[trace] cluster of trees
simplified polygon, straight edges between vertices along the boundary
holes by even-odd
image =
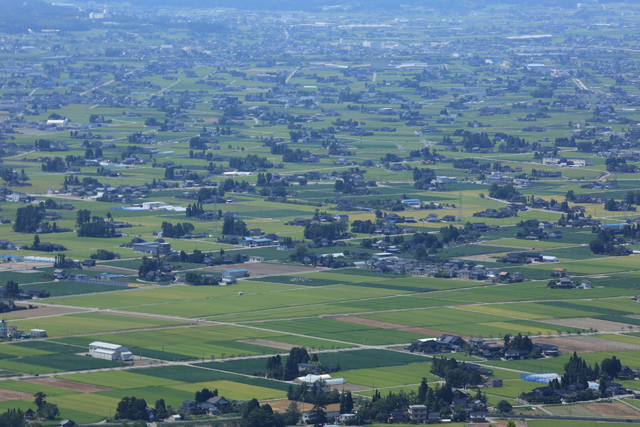
[[[531,92],[531,96],[535,98],[553,98],[554,92],[553,88],[547,87],[540,87]]]
[[[87,159],[99,159],[103,157],[103,153],[101,148],[96,148],[95,151],[91,148],[87,148],[85,151],[84,158]]]
[[[180,238],[185,235],[190,234],[195,228],[192,223],[187,222],[181,223],[177,223],[175,226],[171,223],[167,222],[163,222],[161,226],[162,233],[163,237],[172,238]]]
[[[101,221],[94,221],[96,222],[83,223],[77,231],[78,237],[109,238],[116,237],[117,232],[107,222]]]
[[[144,278],[147,273],[156,271],[161,270],[163,265],[163,261],[159,259],[149,258],[145,256],[142,259],[142,263],[139,268],[138,275],[140,278]]]
[[[409,153],[410,157],[416,158],[431,159],[433,156],[434,153],[435,155],[436,149],[432,155],[430,148],[426,147],[424,147],[418,150],[411,150]]]
[[[294,150],[290,148],[285,144],[279,144],[271,146],[271,154],[278,155],[282,155],[282,162],[299,163],[303,163],[310,155],[310,151],[303,151],[299,149]],[[293,133],[292,138],[299,138],[302,136],[301,133],[293,132],[289,133]]]
[[[269,172],[265,173],[258,173],[257,176],[257,184],[255,185],[262,186],[267,186],[271,185],[272,178],[272,174]]]
[[[605,160],[606,169],[608,172],[631,173],[635,173],[637,167],[631,164],[627,164],[626,160],[623,158],[610,157]]]
[[[515,137],[504,133],[496,133],[494,140],[502,140],[498,147],[498,152],[511,153],[515,153],[534,150],[540,145],[537,141],[532,144],[528,143],[524,138]]]
[[[240,423],[240,427],[283,427],[289,425],[296,425],[300,419],[301,414],[294,401],[284,413],[275,413],[269,404],[264,404],[261,406],[257,399],[254,398],[245,404],[242,410],[242,415]]]
[[[381,397],[380,392],[376,390],[371,401],[364,401],[358,411],[358,424],[378,422],[376,423],[386,423],[391,412],[396,411],[404,411],[409,405],[418,404],[423,404],[427,406],[429,413],[436,413],[443,418],[450,418],[455,422],[465,422],[467,414],[466,410],[460,407],[454,414],[450,407],[454,397],[454,393],[450,385],[446,382],[443,386],[437,385],[433,388],[429,387],[426,378],[423,378],[417,392],[412,391],[408,394],[402,391],[396,394],[391,392],[385,397]],[[478,390],[475,399],[486,403],[486,396]]]
[[[281,356],[278,355],[268,358],[265,369],[265,377],[280,379],[286,381],[290,381],[298,377],[299,372],[298,365],[300,363],[309,363],[310,360],[316,363],[318,362],[317,355],[314,354],[312,359],[304,347],[293,347],[290,352],[283,366]]]
[[[197,218],[201,216],[200,215],[204,214],[205,211],[202,204],[200,203],[194,203],[193,206],[189,203],[186,209],[186,217],[192,218],[193,217]]]
[[[58,406],[55,404],[50,403],[45,400],[46,394],[42,392],[39,392],[34,395],[35,398],[34,403],[37,407],[36,413],[37,417],[43,419],[52,420],[56,418],[60,413]]]
[[[91,260],[92,259],[99,260],[111,260],[116,259],[117,255],[113,252],[106,250],[102,249],[98,249],[95,253],[90,255]]]
[[[556,379],[552,380],[549,384],[550,388],[556,390],[565,390],[572,384],[579,383],[583,385],[584,390],[577,391],[576,401],[594,400],[599,396],[587,386],[589,381],[599,381],[599,387],[600,397],[606,393],[607,385],[606,386],[607,379],[615,379],[622,369],[621,361],[615,356],[603,359],[600,365],[596,362],[594,366],[588,365],[585,360],[580,357],[574,352],[570,358],[569,362],[564,365],[564,373],[560,380]],[[560,397],[556,395],[537,397],[530,395],[525,395],[526,399],[531,403],[559,403]]]
[[[495,183],[492,183],[489,188],[489,196],[493,198],[501,199],[505,200],[509,200],[514,197],[518,193],[513,184],[508,184],[501,186]]]
[[[185,281],[191,285],[198,286],[216,286],[220,284],[215,278],[206,276],[191,272],[187,272],[185,277]]]
[[[8,280],[4,288],[4,293],[6,297],[11,298],[17,298],[20,293],[20,291],[18,283],[17,283],[12,280]]]
[[[460,235],[460,230],[459,228],[452,225],[447,226],[449,227],[441,227],[440,229],[440,233],[442,237],[442,241],[443,243],[447,243],[452,241],[455,242]]]
[[[21,233],[35,233],[38,228],[43,217],[43,211],[34,205],[27,205],[27,206],[18,208],[15,221],[13,224],[13,231]]]
[[[53,159],[46,157],[41,165],[42,171],[47,172],[55,172],[60,173],[66,171],[66,164],[64,160],[60,157],[56,157]]]
[[[225,218],[223,223],[222,232],[223,235],[230,235],[247,236],[249,233],[245,222],[241,220],[235,220],[232,218]]]
[[[114,418],[117,420],[140,420],[147,421],[149,418],[147,410],[147,402],[143,399],[138,399],[134,396],[122,398],[117,407]]]
[[[469,152],[476,148],[484,149],[488,148],[492,148],[495,144],[495,142],[491,140],[486,132],[478,133],[472,133],[465,130],[460,129],[454,132],[454,136],[462,135],[463,139],[461,143],[465,150]]]
[[[218,396],[218,389],[210,390],[208,388],[204,388],[200,391],[196,391],[195,396],[195,400],[193,400],[197,403],[205,402],[210,398]]]
[[[449,359],[445,358],[439,358],[435,357],[432,364],[431,373],[445,379],[446,383],[453,387],[461,388],[471,385],[475,385],[482,384],[483,378],[477,370],[472,370],[464,363],[459,363],[453,358]]]
[[[9,409],[8,411],[0,415],[0,427],[25,427],[27,424],[25,419],[24,414],[20,409]],[[37,426],[33,424],[28,425],[35,427]]]
[[[355,192],[359,187],[355,186],[351,176],[346,175],[341,179],[336,180],[334,187],[334,191],[339,193],[346,194],[351,194]]]
[[[223,188],[212,188],[204,187],[200,188],[197,194],[197,199],[198,203],[202,203],[206,200],[212,197],[218,196],[219,197],[223,197],[225,192],[224,187],[231,187],[227,190],[233,189],[236,184],[233,180],[229,179],[224,181],[221,186]],[[232,181],[229,184],[228,181]],[[194,206],[192,209],[196,208]]]
[[[628,191],[623,199],[626,204],[631,205],[633,204],[640,205],[640,191],[635,190],[637,191]]]
[[[584,141],[576,142],[575,137],[568,138],[564,137],[556,138],[554,143],[555,147],[576,147],[578,152],[584,152],[588,153],[592,152],[594,145],[591,141]]]
[[[305,226],[304,233],[305,238],[314,240],[324,238],[331,240],[340,239],[346,231],[348,226],[346,222],[342,221],[334,221],[329,223],[310,223]]]
[[[351,232],[356,233],[373,234],[376,228],[376,224],[370,220],[356,220],[351,223]]]
[[[195,136],[197,137],[192,137],[189,141],[189,148],[193,149],[204,150],[207,148],[206,145],[208,141],[209,140],[205,139]]]
[[[622,246],[614,244],[615,233],[611,230],[604,229],[598,231],[598,238],[589,243],[590,250],[595,254],[603,255],[616,256],[626,255],[630,253],[628,249]]]
[[[257,168],[270,168],[274,165],[265,157],[259,157],[258,155],[250,154],[245,157],[246,158],[232,157],[229,160],[229,167],[241,170],[246,169],[250,169],[254,170]]]
[[[92,222],[91,221],[91,211],[87,209],[81,209],[77,211],[76,216],[76,226],[80,227],[84,224]]]
[[[527,335],[523,337],[521,333],[517,333],[519,334],[512,339],[510,338],[509,334],[506,334],[503,339],[504,345],[504,350],[523,350],[532,351],[533,347],[533,343]]]
[[[624,210],[635,211],[637,207],[631,206],[626,206],[624,207],[617,202],[612,198],[607,200],[606,200],[604,204],[604,209],[608,211],[617,211]]]

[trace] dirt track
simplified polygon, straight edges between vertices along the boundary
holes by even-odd
[[[268,347],[285,350],[288,351],[297,346],[297,345],[262,339],[246,339],[244,340],[238,340],[238,342],[246,343],[251,344]]]
[[[25,310],[13,311],[10,313],[10,317],[15,318],[33,318],[67,314],[85,312],[89,310],[81,308],[60,307],[54,306],[43,306],[38,304],[38,300],[31,300],[27,302],[16,302],[16,306],[21,306],[28,307],[28,304],[39,308]]]
[[[48,377],[49,378],[39,378],[24,380],[26,382],[42,385],[50,386],[58,388],[70,390],[85,393],[97,392],[113,390],[114,389],[103,387],[87,384],[66,380]]]

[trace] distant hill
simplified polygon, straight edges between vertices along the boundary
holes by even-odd
[[[80,19],[79,12],[74,8],[54,6],[47,2],[36,0],[21,1],[13,0],[0,0],[0,26],[5,33],[12,34],[23,33],[29,30],[38,31],[45,29],[58,29],[62,31],[79,31],[88,29],[87,24]]]
[[[166,6],[206,8],[227,7],[246,10],[263,10],[314,11],[319,10],[324,6],[336,6],[341,5],[348,6],[355,10],[391,10],[400,9],[402,4],[429,7],[440,9],[465,9],[470,10],[505,4],[572,8],[576,8],[576,0],[404,0],[400,2],[385,0],[287,0],[136,0],[135,5],[151,7]],[[127,3],[131,0],[112,0],[112,2]],[[612,2],[615,0],[601,0],[600,3]]]

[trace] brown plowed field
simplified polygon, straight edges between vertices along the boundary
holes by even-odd
[[[351,316],[339,316],[332,319],[346,322],[385,329],[394,329],[432,336],[440,336],[446,332],[430,329],[414,327],[405,325],[362,318]],[[465,336],[461,336],[464,338],[469,338]]]
[[[596,336],[578,336],[580,337],[552,338],[544,338],[536,339],[536,342],[540,342],[550,344],[557,345],[560,351],[565,352],[576,352],[580,353],[603,352],[620,351],[633,350],[640,350],[640,346],[635,344],[620,342],[599,338]]]
[[[33,394],[17,391],[4,389],[0,389],[0,401],[24,400],[25,399],[33,399]]]
[[[553,320],[541,319],[539,321],[550,324],[577,328],[588,329],[593,328],[597,331],[603,332],[606,331],[620,331],[622,327],[626,327],[627,325],[623,323],[609,321],[592,318],[585,318],[551,319]]]
[[[640,412],[630,407],[620,403],[591,403],[583,405],[588,409],[597,413],[604,417],[625,417],[636,418],[640,416]]]

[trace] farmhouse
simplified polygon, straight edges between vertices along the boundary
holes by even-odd
[[[91,342],[89,346],[90,355],[93,357],[111,360],[133,361],[133,357],[132,353],[128,349],[128,348],[117,344],[113,344],[99,341]]]

